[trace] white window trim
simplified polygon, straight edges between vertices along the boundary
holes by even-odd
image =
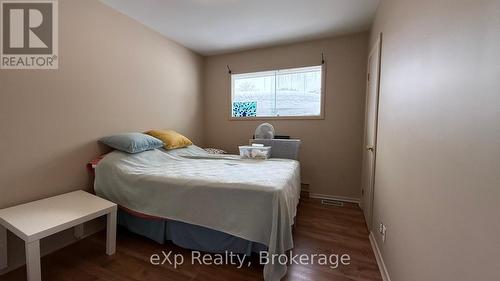
[[[256,72],[260,72],[263,73],[267,71],[272,72],[278,70],[282,70],[293,69],[297,68],[319,66],[317,65],[313,65],[296,67],[292,67],[281,69],[266,70],[236,73],[232,73],[229,75],[230,85],[229,92],[230,90],[229,111],[229,121],[241,121],[264,120],[324,120],[325,118],[324,114],[325,110],[326,79],[326,71],[327,73],[326,62],[321,65],[322,69],[321,82],[320,112],[320,115],[300,116],[275,116],[237,117],[233,117],[232,113],[233,90],[234,84],[233,75],[244,74]]]

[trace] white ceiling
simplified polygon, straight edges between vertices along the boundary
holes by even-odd
[[[100,0],[113,8],[129,16],[175,41],[203,55],[210,55],[281,44],[316,39],[368,30],[373,20],[379,0],[141,0]]]

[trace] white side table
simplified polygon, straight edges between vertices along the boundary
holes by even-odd
[[[7,267],[7,229],[12,232],[25,241],[26,259],[28,281],[41,281],[40,254],[40,239],[75,226],[75,234],[79,239],[83,233],[82,224],[83,223],[107,214],[107,231],[106,254],[111,255],[115,254],[116,244],[116,223],[117,205],[104,199],[83,191],[76,191],[61,195],[40,200],[4,209],[0,210],[0,269]]]

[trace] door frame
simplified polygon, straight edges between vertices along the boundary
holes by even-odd
[[[371,79],[375,79],[376,83],[376,99],[374,125],[374,133],[373,168],[373,173],[372,177],[370,198],[367,199],[370,203],[369,218],[365,218],[367,227],[371,231],[373,227],[373,207],[375,188],[376,161],[377,151],[378,129],[378,120],[380,93],[381,62],[382,54],[382,33],[380,33],[368,56],[366,88],[365,107],[365,122],[363,140],[362,181],[362,185],[363,185],[365,175],[364,171],[365,165],[365,159],[364,154],[367,148],[365,143],[367,131],[367,118],[369,98],[370,82]],[[370,58],[375,54],[378,56],[377,77],[369,77],[370,71]],[[363,210],[364,216],[365,216],[364,204],[365,200],[366,192],[363,192],[365,187],[361,186],[362,194],[360,205]]]

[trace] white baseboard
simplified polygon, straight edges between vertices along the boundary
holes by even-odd
[[[340,196],[336,196],[326,195],[322,194],[314,193],[309,192],[309,197],[312,198],[319,199],[334,200],[339,201],[352,203],[359,204],[360,200],[359,198],[355,198]]]
[[[369,237],[370,242],[376,259],[382,278],[385,281],[391,281],[386,267],[379,248],[376,240],[373,234],[373,232],[370,232]]]

